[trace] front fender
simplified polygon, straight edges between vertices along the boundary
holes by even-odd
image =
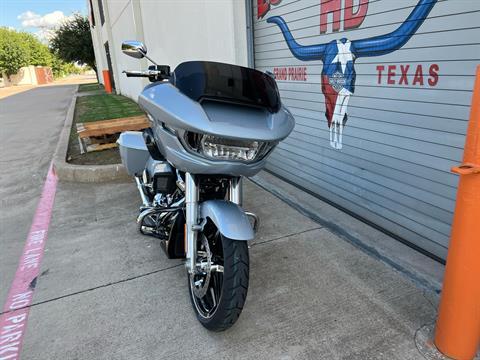
[[[241,207],[234,203],[223,200],[208,200],[199,204],[201,218],[206,219],[210,219],[216,226],[222,235],[233,240],[240,240],[245,241],[254,239],[254,232],[249,219]]]

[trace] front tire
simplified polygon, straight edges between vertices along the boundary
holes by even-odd
[[[212,331],[223,331],[231,327],[238,319],[242,311],[247,295],[249,280],[249,258],[247,242],[228,239],[222,235],[210,223],[210,229],[206,228],[203,234],[199,234],[198,251],[198,264],[207,260],[206,252],[210,251],[212,268],[216,266],[216,270],[223,266],[223,272],[217,271],[211,271],[207,288],[200,291],[197,285],[205,282],[206,274],[188,275],[189,291],[193,307],[199,321],[204,327]],[[206,246],[205,241],[209,242]]]

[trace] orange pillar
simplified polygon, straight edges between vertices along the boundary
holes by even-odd
[[[104,86],[106,93],[110,94],[111,92],[112,94],[112,87],[111,85],[110,74],[109,70],[103,70],[102,72],[103,74]]]
[[[470,360],[474,358],[480,344],[480,65],[477,69],[470,118],[466,139],[463,162],[460,166],[452,168],[452,171],[460,175],[457,197],[444,281],[435,333],[435,344],[441,352],[451,358],[459,360]]]

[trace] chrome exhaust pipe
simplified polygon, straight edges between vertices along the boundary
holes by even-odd
[[[167,213],[172,212],[178,211],[183,209],[183,205],[185,201],[185,197],[176,202],[171,205],[170,207],[166,208],[152,207],[148,207],[141,212],[137,218],[137,224],[143,224],[144,217],[155,214],[160,214],[161,217]]]

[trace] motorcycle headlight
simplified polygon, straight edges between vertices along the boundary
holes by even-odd
[[[203,135],[190,133],[186,133],[185,139],[188,147],[192,150],[207,158],[218,160],[237,161],[253,162],[262,159],[273,147],[275,143],[269,142],[231,139],[223,138],[211,135]]]

